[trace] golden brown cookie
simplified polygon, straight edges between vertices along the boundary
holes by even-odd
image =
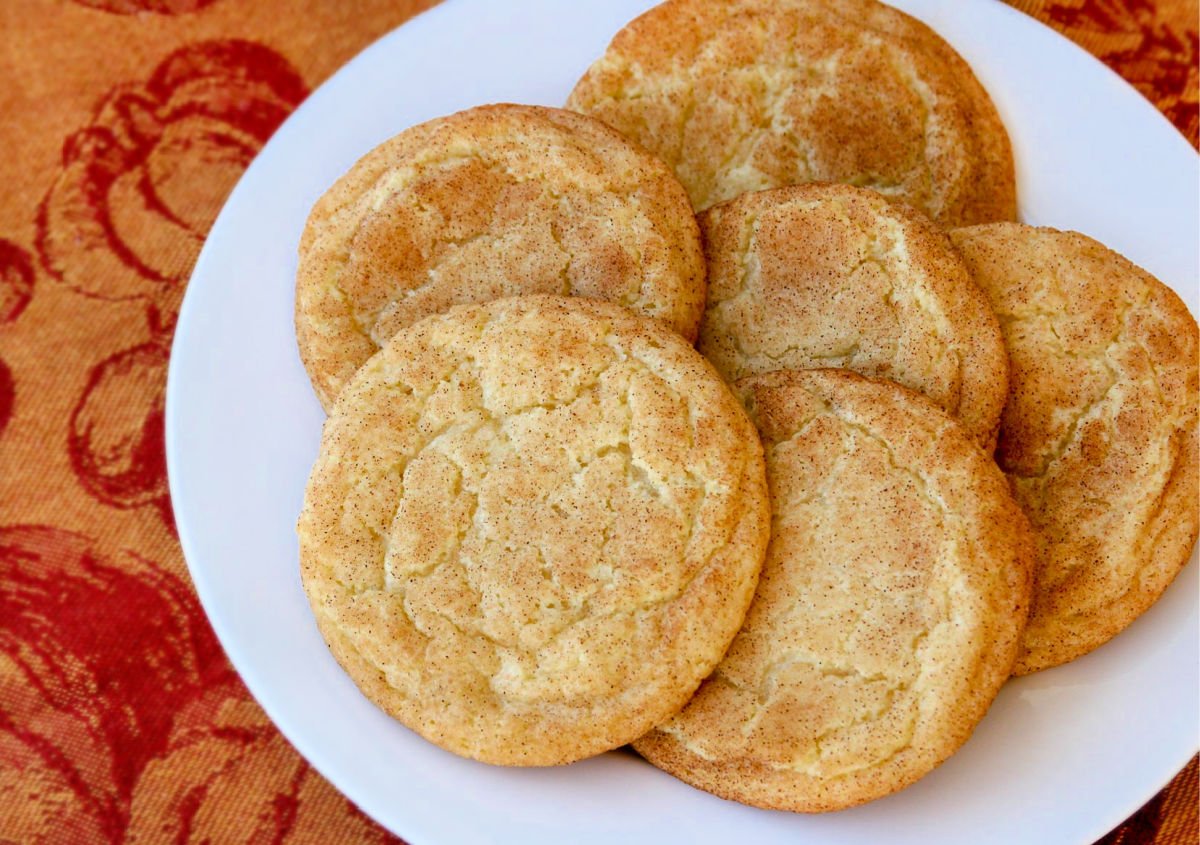
[[[981,445],[991,450],[1008,388],[1007,355],[999,326],[988,302],[944,232],[921,213],[870,190],[843,185],[818,183],[747,194],[706,211],[699,217],[708,265],[709,296],[697,347],[728,380],[780,369],[838,367],[895,381],[924,394],[961,421]]]
[[[627,25],[581,79],[568,100],[567,107],[598,117],[647,147],[673,167],[699,210],[746,192],[812,181],[834,181],[866,186],[910,202],[946,226],[1015,219],[1016,209],[1012,154],[1007,134],[989,97],[962,58],[931,29],[907,15],[873,0],[668,0]]]
[[[744,625],[727,655],[686,708],[633,745],[647,760],[688,782],[723,797],[767,808],[813,813],[844,808],[896,792],[931,771],[967,739],[1011,671],[1028,606],[1033,549],[1029,528],[996,466],[975,446],[961,426],[924,397],[890,382],[870,380],[846,370],[779,371],[742,380],[737,386],[763,437],[772,503],[772,536],[758,589]]]
[[[998,314],[1011,357],[1011,393],[1003,414],[996,457],[1036,531],[1039,555],[1032,608],[1017,672],[1023,674],[1064,663],[1095,649],[1120,632],[1155,602],[1188,560],[1199,530],[1197,322],[1174,292],[1128,260],[1081,234],[1010,223],[956,230],[951,235]]]
[[[769,511],[761,446],[740,403],[706,361],[667,326],[605,301],[533,295],[459,307],[402,330],[362,367],[340,396],[328,418],[299,523],[302,578],[321,631],[338,661],[373,702],[428,739],[453,752],[500,765],[545,765],[569,762],[628,743],[681,708],[722,656],[749,606],[768,539]]]
[[[666,322],[690,340],[694,340],[704,301],[703,255],[685,191],[664,164],[596,120],[561,110],[521,105],[495,105],[471,109],[408,129],[361,158],[314,206],[301,240],[296,285],[296,329],[301,356],[322,404],[328,409],[344,383],[377,348],[401,328],[456,304],[487,301],[516,294],[549,293],[606,299]]]

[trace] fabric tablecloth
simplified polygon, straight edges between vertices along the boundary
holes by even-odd
[[[226,194],[278,124],[325,78],[367,44],[432,3],[421,0],[4,0],[0,5],[0,515],[0,843],[313,843],[394,841],[323,780],[283,739],[245,690],[220,649],[191,588],[173,525],[165,468],[162,419],[166,369],[175,319],[192,264]],[[1197,0],[1013,0],[1013,5],[1054,27],[1096,54],[1145,94],[1197,145]],[[1175,845],[1197,842],[1197,764],[1195,759],[1170,785],[1104,843]]]

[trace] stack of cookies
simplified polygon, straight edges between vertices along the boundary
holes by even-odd
[[[893,793],[928,773],[966,741],[1007,678],[1068,662],[1104,644],[1153,603],[1188,559],[1197,534],[1197,324],[1177,295],[1150,275],[1084,235],[1017,224],[1012,151],[995,108],[965,62],[927,26],[875,0],[669,0],[626,26],[574,89],[565,109],[486,105],[410,128],[366,155],[314,206],[300,245],[295,317],[301,356],[328,417],[299,522],[301,575],[319,627],[335,657],[374,703],[429,740],[455,753],[503,766],[564,764],[630,743],[651,763],[700,788],[756,806],[810,812],[840,809]]]

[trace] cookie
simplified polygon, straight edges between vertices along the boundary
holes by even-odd
[[[663,320],[693,341],[704,303],[703,259],[698,233],[685,192],[664,164],[596,120],[561,110],[521,105],[495,105],[471,109],[410,128],[363,156],[314,206],[300,242],[295,309],[298,346],[315,389],[326,410],[353,372],[398,330],[454,305],[533,293],[576,295],[614,301],[637,312]]]
[[[459,307],[401,330],[355,375],[331,410],[298,525],[303,583],[321,631],[335,656],[369,699],[425,738],[460,755],[507,766],[568,763],[627,743],[679,710],[722,656],[749,607],[768,539],[769,511],[761,446],[738,400],[705,360],[667,326],[607,302],[533,295]]]
[[[668,0],[628,24],[576,85],[566,105],[604,120],[664,159],[677,172],[698,211],[746,192],[812,181],[835,181],[870,187],[915,205],[946,226],[1016,219],[1015,185],[1010,141],[991,100],[963,59],[931,29],[908,15],[873,0]]]
[[[737,385],[763,438],[772,503],[772,537],[756,595],[742,629],[722,662],[685,709],[633,745],[650,762],[687,782],[723,797],[766,808],[815,813],[845,808],[895,792],[927,774],[965,742],[1011,671],[1028,606],[1032,545],[1027,523],[1008,491],[1004,477],[957,423],[924,397],[888,381],[874,381],[845,370],[779,371],[742,380]]]
[[[1147,272],[1083,234],[1011,224],[995,224],[950,233],[999,316],[1011,358],[1011,392],[1002,417],[996,457],[1034,527],[1038,542],[1038,564],[1030,620],[1016,671],[1022,674],[1065,663],[1106,643],[1153,604],[1187,562],[1198,533],[1198,404],[1197,323],[1177,295]]]
[[[702,213],[700,222],[708,265],[709,296],[697,346],[729,381],[772,370],[836,367],[895,381],[924,394],[961,421],[982,446],[991,449],[1007,393],[1008,364],[1002,336],[992,309],[944,232],[921,213],[870,190],[841,185],[817,183],[748,194]]]

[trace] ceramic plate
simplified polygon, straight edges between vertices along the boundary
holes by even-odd
[[[245,174],[212,229],[186,293],[169,370],[166,427],[171,490],[181,541],[197,590],[217,634],[248,687],[289,740],[337,787],[383,825],[413,843],[806,843],[1091,843],[1136,810],[1184,765],[1198,745],[1198,586],[1196,557],[1155,607],[1111,643],[1072,664],[1010,682],[966,746],[933,774],[899,794],[853,810],[813,817],[750,809],[692,789],[624,751],[562,768],[514,771],[462,760],[427,743],[370,705],[336,664],[320,638],[299,582],[294,525],[324,418],[298,359],[292,320],[296,244],[309,209],[318,196],[362,154],[407,126],[467,107],[496,100],[561,105],[574,82],[624,23],[653,4],[644,0],[449,0],[372,45],[315,92],[280,129]],[[1197,313],[1198,158],[1190,146],[1149,103],[1099,63],[1055,33],[995,0],[905,0],[897,5],[932,25],[969,60],[998,106],[1014,142],[1022,219],[1085,232],[1112,246],[1174,287]]]

